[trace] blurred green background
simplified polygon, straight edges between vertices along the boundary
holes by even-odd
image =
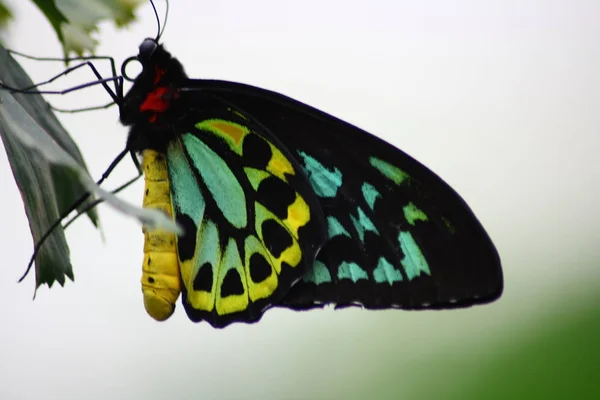
[[[41,288],[32,302],[34,279],[16,285],[33,250],[27,222],[4,152],[0,152],[0,246],[3,261],[0,273],[0,399],[120,398],[287,399],[522,399],[600,398],[600,317],[598,309],[600,214],[600,167],[597,161],[600,144],[600,27],[597,21],[600,3],[593,1],[435,1],[417,4],[409,1],[200,2],[171,1],[171,11],[163,42],[185,65],[190,76],[240,81],[282,92],[351,122],[395,144],[434,170],[464,197],[485,226],[500,252],[505,272],[505,294],[495,304],[448,312],[323,310],[300,313],[271,309],[258,324],[217,330],[189,322],[180,306],[170,321],[158,324],[144,313],[139,285],[143,238],[139,225],[108,208],[100,207],[105,242],[83,218],[67,230],[76,280],[62,288]],[[94,177],[99,176],[125,143],[126,130],[119,125],[116,109],[60,117],[79,144]],[[40,56],[61,56],[62,50],[52,29],[37,8],[25,1],[8,1],[15,18],[3,36],[9,48]],[[122,31],[107,22],[100,24],[97,53],[113,55],[118,63],[136,52],[140,42],[157,31],[151,7],[142,4],[138,21]],[[48,99],[56,106],[68,108],[107,103],[109,97],[99,88]],[[36,82],[62,71],[61,63],[22,62]],[[89,71],[80,71],[56,83],[56,87],[68,87],[94,79]],[[123,165],[111,176],[113,187],[136,174],[132,165]],[[141,203],[143,186],[139,182],[122,195],[133,203]]]

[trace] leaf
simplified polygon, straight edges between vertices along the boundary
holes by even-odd
[[[93,53],[98,43],[93,35],[98,29],[98,24],[104,20],[113,20],[117,27],[123,27],[135,20],[134,10],[143,0],[32,0],[44,14],[51,24],[59,40],[62,44],[65,58],[72,52],[82,56],[85,52]]]
[[[56,0],[56,6],[67,18],[69,23],[77,26],[85,30],[93,30],[101,20],[109,19],[115,21],[115,24],[119,27],[125,26],[135,20],[134,9],[143,1],[139,0],[88,0],[84,1],[78,0]]]
[[[87,31],[76,25],[70,24],[64,24],[61,29],[62,37],[61,41],[63,44],[63,53],[65,58],[68,58],[70,53],[72,52],[80,56],[87,52],[90,53],[94,53],[94,50],[98,43],[90,34],[94,30]]]
[[[54,0],[33,0],[34,4],[39,8],[46,17],[51,24],[55,31],[60,41],[63,42],[63,37],[62,32],[61,25],[68,22],[64,14],[57,8]]]
[[[39,240],[49,225],[59,217],[57,195],[52,184],[53,179],[49,163],[37,153],[31,151],[21,144],[16,137],[16,132],[9,132],[18,123],[10,118],[11,114],[16,114],[20,111],[11,110],[9,105],[5,104],[6,98],[2,92],[2,104],[0,108],[0,135],[4,144],[14,177],[23,199],[32,234],[35,242]],[[36,258],[36,288],[45,282],[51,287],[55,280],[64,286],[65,276],[74,279],[71,264],[69,258],[69,251],[62,228],[57,228],[47,240]]]
[[[51,164],[36,151],[32,151],[23,145],[15,135],[15,124],[20,125],[25,118],[21,114],[25,114],[56,143],[81,165],[85,168],[83,159],[76,145],[54,115],[50,111],[49,106],[40,95],[28,94],[15,94],[14,98],[22,109],[9,109],[7,102],[3,101],[2,108],[2,118],[0,122],[0,132],[15,179],[22,196],[34,241],[38,241],[49,226],[85,192],[84,186],[64,167]],[[56,229],[38,256],[36,264],[36,287],[46,282],[50,287],[56,279],[63,286],[66,276],[73,280],[73,274],[69,258],[69,251],[62,229]],[[0,63],[5,66],[2,70],[0,78],[4,84],[14,87],[28,87],[33,84],[19,65],[4,49],[0,47]],[[93,210],[87,213],[93,223],[97,226],[97,212]]]
[[[0,90],[0,135],[5,146],[14,177],[23,199],[33,238],[36,244],[50,225],[85,192],[94,192],[116,209],[136,218],[146,225],[179,232],[177,226],[164,214],[151,210],[145,210],[128,204],[99,188],[88,174],[82,157],[75,143],[61,125],[50,109],[48,104],[38,94],[12,94],[5,90]],[[63,286],[66,276],[73,280],[73,273],[63,229],[58,227],[43,246],[36,260],[36,288],[46,282],[50,287],[56,279]],[[32,85],[31,81],[12,57],[0,45],[0,63],[4,66],[0,72],[0,81],[11,87],[28,87]],[[91,211],[87,213],[95,225],[97,222],[96,211]]]
[[[6,26],[8,21],[13,18],[12,10],[8,7],[2,2],[0,2],[0,27],[3,27],[2,28]]]
[[[62,25],[61,33],[64,40],[62,40],[65,58],[71,51],[81,56],[86,51],[93,53],[98,42],[91,35],[98,30],[97,25],[104,20],[113,20],[118,27],[123,27],[135,20],[134,10],[141,2],[141,0],[56,0],[56,6],[66,17],[69,23]]]
[[[23,94],[15,93],[13,96],[29,116],[33,118],[40,127],[65,151],[80,165],[85,169],[85,162],[76,144],[51,110],[49,105],[39,94]],[[7,86],[19,88],[29,87],[34,84],[19,64],[0,45],[0,63],[5,66],[0,72],[0,80]],[[61,205],[58,211],[65,212],[85,190],[81,183],[73,182],[71,175],[62,177],[60,168],[54,173],[55,177],[55,185],[61,185],[62,189],[58,200]],[[93,210],[87,214],[95,225],[97,221],[97,213]]]

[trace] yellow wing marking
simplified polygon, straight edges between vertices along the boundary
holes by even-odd
[[[223,139],[228,143],[229,147],[239,155],[242,155],[242,142],[244,137],[249,133],[249,129],[245,126],[228,121],[219,119],[208,119],[196,124],[196,128],[200,130],[206,130]]]
[[[220,284],[218,290],[219,292],[216,298],[216,309],[218,314],[221,315],[229,314],[245,310],[249,304],[249,300],[247,295],[248,289],[244,271],[242,267],[242,263],[237,245],[234,239],[230,238],[223,254],[219,268],[219,274],[218,279]],[[224,297],[221,294],[221,290],[226,276],[230,269],[236,270],[240,277],[243,288],[243,293],[238,295],[231,295]]]
[[[166,231],[144,229],[145,238],[144,249],[143,272],[141,280],[145,308],[149,315],[159,321],[167,320],[174,312],[176,300],[181,292],[179,266],[176,245],[176,235]],[[143,155],[143,168],[145,176],[145,187],[143,203],[143,208],[161,209],[173,218],[170,188],[166,161],[164,155],[153,150],[144,150]]]
[[[310,209],[308,205],[302,197],[296,192],[296,198],[294,202],[288,208],[288,214],[287,218],[283,221],[290,230],[295,238],[298,238],[298,229],[303,226],[310,221]]]
[[[251,301],[255,302],[261,299],[270,297],[275,291],[278,285],[278,277],[273,268],[272,262],[268,264],[271,266],[271,273],[267,278],[260,282],[253,282],[251,278],[250,267],[250,259],[254,253],[258,253],[264,257],[268,262],[271,258],[264,246],[257,237],[252,235],[247,237],[244,244],[245,250],[245,267],[244,267],[248,288],[248,293]]]
[[[195,255],[192,259],[181,262],[181,270],[182,280],[188,289],[187,294],[187,300],[196,309],[210,312],[214,310],[217,285],[217,280],[213,278],[210,291],[202,290],[194,290],[193,284],[200,268],[213,268],[213,272],[221,261],[221,252],[219,243],[218,230],[215,224],[211,221],[204,221],[201,225],[197,233]],[[209,266],[204,265],[209,262]]]
[[[297,238],[292,235],[292,244],[281,253],[279,257],[275,257],[267,248],[267,253],[269,257],[270,263],[275,269],[277,275],[281,274],[282,264],[284,262],[288,264],[292,267],[298,266],[302,258],[302,251],[298,242]],[[288,226],[274,214],[261,204],[255,201],[255,228],[259,238],[262,243],[265,243],[262,228],[262,223],[268,219],[272,219],[274,220],[283,226]]]
[[[281,179],[285,182],[287,181],[285,174],[295,175],[295,172],[292,165],[286,157],[272,144],[269,141],[268,143],[271,149],[272,155],[270,160],[266,168],[267,171]]]

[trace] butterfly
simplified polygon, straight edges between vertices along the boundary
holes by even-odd
[[[150,316],[162,322],[172,316],[180,294],[186,314],[194,322],[205,321],[218,329],[235,322],[256,323],[270,306],[304,310],[332,304],[337,308],[359,306],[369,309],[441,309],[463,307],[494,301],[503,293],[503,279],[500,258],[489,236],[464,200],[437,175],[405,153],[373,135],[324,112],[283,95],[256,87],[234,82],[188,78],[181,63],[160,44],[161,29],[156,37],[143,40],[138,54],[122,64],[122,76],[112,78],[118,88],[113,98],[119,109],[121,123],[130,129],[124,154],[141,154],[145,185],[143,206],[165,212],[182,228],[182,235],[146,227],[141,282],[145,308]],[[133,79],[124,72],[131,61],[140,62],[143,71]],[[134,82],[128,92],[123,96],[122,78]]]
[[[145,230],[142,286],[146,311],[157,320],[165,320],[173,313],[180,290],[184,307],[191,321],[206,321],[214,327],[223,327],[233,322],[256,322],[269,307],[279,306],[302,310],[333,304],[337,307],[360,306],[370,309],[433,309],[463,307],[495,300],[502,292],[503,282],[500,258],[491,240],[464,200],[438,176],[399,149],[350,124],[284,95],[240,83],[188,78],[181,64],[155,39],[144,39],[135,58],[143,68],[120,105],[120,121],[130,129],[126,149],[142,154],[145,182],[144,207],[160,209],[172,217],[184,230],[183,236],[159,230]]]

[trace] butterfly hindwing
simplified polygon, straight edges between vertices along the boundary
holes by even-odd
[[[194,80],[187,82],[190,97],[212,97],[212,101],[234,109],[251,121],[259,121],[265,132],[276,138],[292,153],[307,175],[325,218],[327,238],[312,267],[281,301],[280,305],[303,309],[330,303],[340,306],[361,305],[370,308],[439,308],[463,306],[494,300],[502,292],[502,276],[498,254],[486,233],[472,212],[460,196],[435,174],[403,152],[362,130],[315,109],[281,95],[261,89],[230,82]],[[202,87],[201,95],[194,87]]]
[[[183,302],[189,317],[195,321],[206,320],[214,326],[223,326],[234,320],[254,321],[260,318],[264,309],[279,301],[289,288],[305,274],[325,238],[322,212],[304,173],[295,160],[274,142],[250,127],[242,117],[226,110],[221,118],[200,119],[188,131],[169,143],[166,153],[175,219],[184,228],[185,234],[178,238],[177,245],[184,297]]]

